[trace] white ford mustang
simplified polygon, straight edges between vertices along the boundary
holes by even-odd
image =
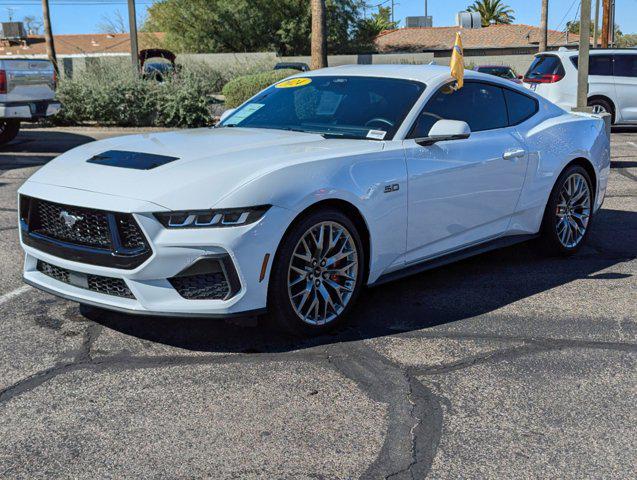
[[[21,239],[26,254],[24,281],[61,297],[104,308],[139,314],[214,317],[268,312],[284,326],[301,333],[319,333],[339,323],[352,307],[361,289],[473,254],[537,236],[550,253],[570,254],[580,249],[589,232],[592,218],[604,199],[610,165],[609,139],[603,120],[595,115],[573,114],[508,81],[467,70],[464,87],[456,90],[448,68],[433,66],[349,66],[304,73],[266,89],[235,110],[226,112],[216,128],[123,137],[94,142],[66,152],[36,172],[19,190]]]

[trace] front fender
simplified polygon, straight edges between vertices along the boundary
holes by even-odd
[[[216,208],[240,205],[270,204],[293,211],[290,223],[311,206],[326,200],[339,200],[349,203],[359,211],[369,229],[370,249],[369,282],[374,281],[383,271],[396,262],[400,262],[405,250],[407,229],[407,174],[404,153],[399,142],[387,142],[387,146],[382,151],[296,164],[272,171],[252,181],[225,198]]]

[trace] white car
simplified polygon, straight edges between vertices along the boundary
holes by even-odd
[[[637,51],[633,49],[592,49],[589,58],[588,105],[593,107],[595,113],[610,112],[612,124],[637,124]],[[577,105],[577,79],[578,51],[561,48],[559,51],[537,54],[524,77],[524,83],[527,87],[568,111]]]
[[[330,68],[298,75],[266,89],[235,110],[225,113],[218,127],[99,140],[65,153],[38,170],[19,190],[21,238],[26,255],[24,277],[27,283],[59,296],[103,308],[139,314],[210,317],[269,313],[285,327],[306,334],[319,333],[337,324],[349,312],[361,289],[487,250],[540,236],[549,252],[567,254],[577,251],[588,236],[592,217],[604,200],[610,164],[609,140],[603,120],[595,115],[568,113],[522,87],[490,75],[467,71],[464,86],[456,91],[448,68],[437,66],[377,65]]]

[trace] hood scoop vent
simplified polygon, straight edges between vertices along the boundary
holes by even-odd
[[[179,159],[178,157],[167,156],[147,153],[114,150],[110,150],[94,156],[86,161],[89,163],[115,167],[142,170],[150,170],[164,165]]]

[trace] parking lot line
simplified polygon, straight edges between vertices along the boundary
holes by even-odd
[[[28,291],[31,287],[27,285],[23,285],[23,286],[4,294],[0,297],[0,306],[18,296]]]

